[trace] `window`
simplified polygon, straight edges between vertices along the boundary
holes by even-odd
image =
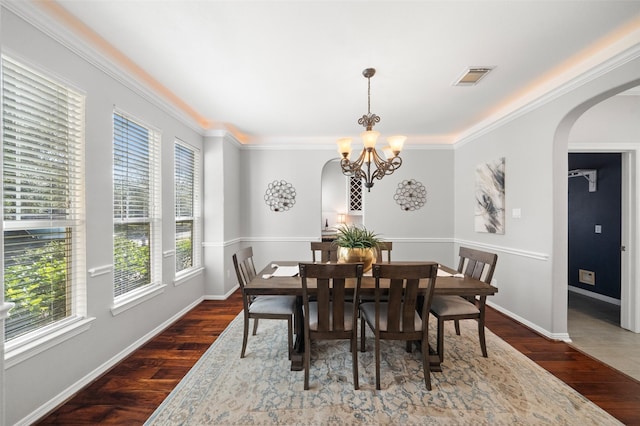
[[[6,342],[26,341],[41,337],[43,331],[86,315],[85,277],[83,160],[84,116],[84,96],[69,88],[7,57],[2,55],[2,76],[3,214],[4,298],[15,305],[5,323],[5,338]]]
[[[175,232],[176,274],[180,276],[181,272],[200,267],[200,216],[199,193],[200,185],[199,180],[200,152],[194,148],[177,140],[175,144],[174,161],[175,207]]]
[[[355,176],[347,177],[348,191],[348,208],[349,214],[354,215],[362,215],[363,209],[363,190],[362,179]]]
[[[135,296],[135,290],[140,289],[150,284],[161,284],[161,268],[160,173],[160,162],[159,155],[160,133],[119,112],[114,112],[113,168],[114,226],[114,294],[116,301],[126,295]]]

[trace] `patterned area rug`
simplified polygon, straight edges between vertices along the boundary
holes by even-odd
[[[346,341],[312,343],[312,363],[310,375],[310,390],[303,391],[303,371],[291,372],[286,350],[286,322],[261,320],[257,336],[250,336],[245,359],[239,357],[242,340],[242,313],[229,326],[147,421],[146,425],[217,425],[288,424],[313,425],[336,424],[479,425],[483,424],[570,425],[621,425],[616,419],[531,361],[487,329],[488,359],[481,356],[477,336],[477,327],[473,321],[461,321],[461,336],[456,336],[451,322],[447,322],[443,371],[432,373],[432,391],[426,391],[419,352],[406,353],[404,342],[382,342],[381,391],[375,391],[375,367],[372,338],[367,338],[367,352],[359,354],[360,391],[353,390],[350,352]],[[431,338],[435,337],[435,323],[433,321]]]

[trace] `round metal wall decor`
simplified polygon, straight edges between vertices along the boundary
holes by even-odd
[[[398,187],[394,196],[394,200],[399,204],[401,209],[407,211],[411,211],[419,209],[425,205],[427,191],[423,184],[413,179],[405,180],[398,184]]]
[[[296,192],[294,187],[289,183],[283,180],[275,180],[269,184],[264,197],[265,202],[273,212],[283,212],[292,208],[295,203]]]

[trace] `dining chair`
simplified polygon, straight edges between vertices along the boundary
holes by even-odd
[[[438,320],[438,328],[437,351],[442,363],[444,355],[444,321],[454,320],[456,334],[460,335],[459,319],[477,319],[480,346],[483,357],[488,357],[485,336],[485,314],[486,296],[482,296],[466,298],[461,296],[447,295],[436,295],[432,303],[431,312]],[[459,262],[457,271],[471,277],[490,284],[494,273],[497,261],[497,254],[486,252],[465,247],[459,247]]]
[[[311,356],[311,340],[349,339],[351,347],[354,389],[359,389],[358,377],[357,338],[357,292],[360,286],[363,272],[363,263],[335,264],[300,263],[299,268],[302,281],[302,292],[304,319],[305,352],[304,365],[304,389],[309,390],[309,376]],[[347,279],[355,279],[355,285],[347,286]],[[315,282],[315,286],[310,283],[312,278]]]
[[[310,242],[310,246],[312,253],[312,259],[314,263],[318,261],[316,254],[320,251],[320,256],[319,261],[323,263],[332,262],[337,262],[338,258],[337,254],[338,246],[332,242]]]
[[[369,326],[375,335],[375,357],[376,389],[380,391],[380,340],[405,340],[407,353],[412,351],[412,342],[417,341],[421,342],[422,361],[426,388],[431,391],[428,333],[429,329],[429,310],[433,296],[437,272],[437,263],[429,262],[419,264],[404,265],[398,264],[374,264],[372,273],[375,280],[374,302],[368,302],[360,304],[359,308],[361,316],[361,351],[365,352],[365,325]],[[381,299],[383,292],[388,294],[388,298],[384,303]],[[381,286],[381,280],[388,281],[389,287]],[[420,279],[426,280],[426,286],[420,287]]]
[[[383,252],[386,252],[386,260],[387,262],[391,262],[391,252],[393,244],[394,243],[390,242],[386,241],[387,242],[381,242],[378,244],[377,251],[377,257],[376,262],[379,263],[383,261]]]
[[[253,335],[256,335],[259,319],[267,319],[286,320],[288,325],[288,355],[290,360],[293,348],[293,322],[296,298],[295,296],[279,295],[272,295],[250,296],[245,293],[245,285],[251,281],[256,275],[255,265],[253,259],[253,252],[252,247],[246,247],[233,254],[233,261],[238,281],[241,288],[243,299],[244,323],[243,341],[241,352],[241,358],[244,358],[248,339],[249,319],[254,319]]]

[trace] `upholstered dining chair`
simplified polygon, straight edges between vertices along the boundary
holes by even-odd
[[[403,265],[399,264],[374,264],[372,273],[375,280],[375,301],[360,304],[359,308],[361,316],[361,351],[365,352],[365,325],[369,326],[375,335],[375,357],[376,389],[380,390],[380,340],[401,340],[406,341],[406,351],[411,352],[413,341],[421,341],[421,348],[424,376],[426,388],[431,391],[428,333],[429,311],[433,295],[438,268],[436,263],[427,262],[422,264]],[[381,287],[381,279],[389,282],[389,288]],[[426,280],[426,286],[420,290],[420,279]],[[383,292],[388,293],[388,299],[383,302],[381,298]]]
[[[468,299],[460,296],[436,295],[432,303],[431,312],[438,320],[438,332],[437,351],[442,363],[444,355],[444,321],[454,320],[456,334],[460,336],[459,320],[466,319],[477,319],[479,340],[482,356],[488,357],[485,336],[485,315],[486,295]],[[487,283],[491,283],[498,258],[497,254],[482,251],[464,247],[459,248],[459,257],[458,272]]]
[[[391,254],[393,243],[388,241],[383,241],[385,242],[380,242],[377,249],[377,257],[376,261],[377,263],[381,263],[383,261],[383,257],[387,258],[386,259],[386,262],[391,262]],[[386,256],[382,256],[385,252]]]
[[[250,296],[245,293],[245,285],[251,281],[256,275],[255,265],[253,261],[253,252],[252,247],[246,247],[233,254],[233,261],[238,281],[241,288],[243,300],[244,320],[244,325],[243,340],[241,352],[241,358],[244,358],[248,339],[249,320],[254,319],[253,335],[256,335],[259,319],[267,319],[286,320],[288,325],[288,355],[290,360],[293,347],[293,320],[295,309],[296,296],[272,295]]]
[[[323,263],[332,262],[337,262],[338,259],[337,254],[338,246],[331,242],[310,242],[310,248],[312,252],[312,259],[314,263],[318,261]],[[317,252],[321,253],[319,259],[317,257]]]
[[[359,389],[358,377],[357,338],[357,292],[360,285],[363,272],[363,263],[335,264],[300,263],[299,268],[302,281],[302,292],[304,319],[305,352],[304,359],[304,389],[309,390],[309,376],[311,356],[311,340],[318,340],[349,339],[351,348],[354,389]],[[312,296],[309,286],[311,279],[315,279],[315,291]],[[355,279],[355,285],[347,286],[347,279]]]

